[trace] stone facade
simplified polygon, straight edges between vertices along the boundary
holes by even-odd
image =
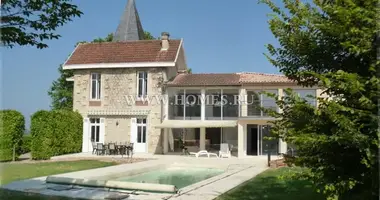
[[[162,83],[167,80],[176,75],[177,71],[177,67],[172,67],[173,69],[159,68],[140,68],[96,69],[75,70],[74,75],[74,98],[73,107],[85,118],[105,118],[105,131],[104,142],[123,141],[130,141],[131,135],[131,118],[147,118],[147,143],[148,153],[162,153],[161,130],[154,126],[161,123],[162,111],[161,103],[153,100],[147,105],[132,101],[137,93],[137,75],[138,71],[148,71],[148,76],[147,80],[148,84],[147,91],[148,96],[163,95],[162,87]],[[149,110],[148,116],[133,116],[129,115],[119,116],[115,115],[107,116],[89,116],[87,112],[96,110],[99,111],[124,111]],[[101,73],[101,96],[100,100],[95,100],[96,103],[90,99],[90,91],[91,73]],[[130,100],[125,99],[128,94],[130,96]]]

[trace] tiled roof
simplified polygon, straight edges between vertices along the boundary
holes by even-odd
[[[240,77],[238,74],[230,73],[228,74],[179,74],[175,77],[173,81],[168,82],[167,85],[180,86],[204,86],[235,85],[240,85],[239,81]]]
[[[89,43],[79,44],[67,61],[66,61],[65,65],[83,64],[118,63],[143,62],[174,62],[182,40],[170,40],[169,43],[170,44],[169,49],[165,51],[161,51],[161,40],[140,40],[138,41],[117,42],[95,43]]]
[[[258,83],[292,83],[292,81],[285,76],[284,75],[274,74],[259,73],[251,72],[244,72],[242,73],[237,73],[240,77],[240,82],[241,84]]]
[[[180,74],[176,76],[173,80],[167,83],[168,86],[237,86],[250,84],[261,83],[273,84],[278,83],[293,83],[293,81],[289,80],[286,76],[273,74],[255,73],[249,73],[246,72],[242,73],[238,73],[216,74]]]

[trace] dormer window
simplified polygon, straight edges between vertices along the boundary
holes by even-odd
[[[139,71],[138,74],[138,97],[141,98],[145,98],[147,94],[147,72],[145,71]]]
[[[101,94],[101,74],[99,73],[91,73],[91,100],[100,100]]]

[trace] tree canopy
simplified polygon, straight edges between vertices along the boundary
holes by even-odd
[[[1,3],[1,18],[0,16],[1,23],[0,28],[2,45],[8,47],[12,47],[15,45],[28,45],[35,46],[40,49],[48,47],[48,45],[44,42],[47,40],[57,39],[62,36],[54,32],[58,27],[62,26],[76,17],[80,17],[83,13],[78,9],[76,5],[71,4],[69,0],[57,0],[53,1],[49,0],[3,0]]]
[[[359,196],[363,199],[378,199],[379,175],[378,155],[379,147],[379,128],[378,106],[380,79],[377,75],[379,68],[379,62],[376,57],[377,51],[376,39],[379,32],[379,9],[377,0],[352,0],[320,1],[316,0],[311,3],[303,3],[297,0],[283,0],[283,7],[278,6],[270,0],[261,0],[274,11],[269,21],[270,29],[279,42],[278,46],[269,44],[267,56],[270,62],[290,79],[305,87],[315,86],[321,88],[324,94],[331,98],[318,98],[318,107],[312,106],[304,100],[293,94],[291,90],[285,90],[286,96],[278,99],[277,103],[283,112],[270,114],[278,119],[273,122],[272,133],[297,148],[297,156],[289,158],[289,163],[308,168],[307,173],[297,174],[296,178],[305,178],[311,181],[330,199],[344,199],[353,195]]]

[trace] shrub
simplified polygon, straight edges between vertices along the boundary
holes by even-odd
[[[62,155],[64,154],[80,152],[82,144],[82,117],[79,113],[71,111],[63,110],[46,111],[42,110],[43,111],[38,111],[32,115],[31,122],[31,137],[32,135],[31,147],[32,159],[48,159],[53,156]]]
[[[7,161],[12,160],[13,156],[13,147],[15,147],[15,159],[19,158],[22,141],[22,138],[24,133],[25,127],[25,120],[23,115],[19,112],[15,110],[2,110],[0,113],[0,161]]]
[[[20,150],[20,154],[24,154],[30,152],[31,139],[31,135],[25,135],[24,133],[22,140],[22,144]]]

